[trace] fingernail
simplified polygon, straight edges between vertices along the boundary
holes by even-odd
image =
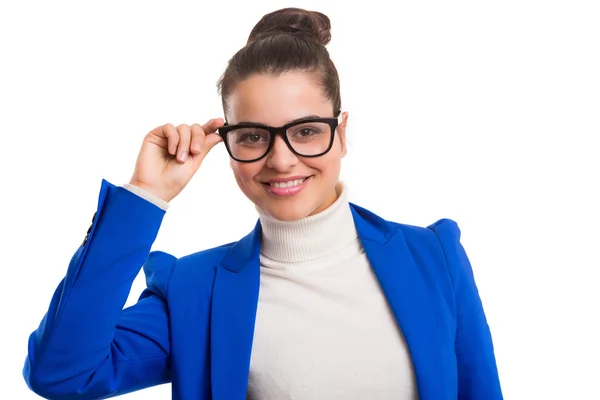
[[[201,149],[201,144],[199,143],[195,143],[193,146],[193,150],[198,151],[202,150]]]
[[[183,163],[184,162],[187,160],[187,152],[181,152],[180,155],[180,159]]]

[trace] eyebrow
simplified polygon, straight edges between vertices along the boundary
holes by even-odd
[[[321,117],[317,115],[310,115],[304,117],[298,118],[287,122],[285,125],[292,123],[299,122],[310,119],[319,118]],[[251,121],[241,121],[235,124],[238,125],[261,125],[268,126],[267,124],[259,122]]]

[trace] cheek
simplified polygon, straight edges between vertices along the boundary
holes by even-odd
[[[331,172],[331,174],[335,174],[335,176],[336,180],[340,172],[341,166],[341,155],[336,153],[336,157],[332,157],[328,164],[328,168]]]
[[[240,184],[246,185],[252,182],[255,176],[260,172],[261,168],[260,163],[240,163],[230,159],[230,166],[237,181]]]
[[[344,156],[344,149],[338,137],[336,136],[333,146],[330,152],[327,154],[325,159],[323,159],[323,168],[329,170],[333,173],[339,172],[341,165],[341,160]]]
[[[306,164],[311,168],[320,171],[321,175],[328,180],[339,174],[341,166],[341,157],[338,149],[333,149],[325,156],[321,157],[311,160],[307,160]]]

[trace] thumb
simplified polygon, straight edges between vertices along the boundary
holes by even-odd
[[[217,133],[216,132],[214,133],[206,134],[204,146],[205,148],[205,152],[207,153],[218,143],[223,141],[221,136]]]
[[[222,138],[218,134],[217,130],[225,124],[224,120],[221,118],[215,118],[210,120],[202,126],[202,129],[205,134],[204,150],[205,154],[209,151],[218,143],[222,141]]]
[[[202,128],[206,136],[207,136],[212,133],[216,133],[218,128],[222,127],[225,123],[223,119],[221,118],[215,118],[210,120],[202,126]]]
[[[202,126],[202,128],[205,134],[205,141],[204,145],[205,149],[205,153],[207,153],[218,143],[222,141],[222,137],[218,134],[217,130],[225,124],[224,120],[221,118],[215,118],[210,120]]]
[[[195,168],[199,168],[203,160],[215,145],[222,141],[221,136],[217,133],[217,129],[224,125],[224,121],[220,118],[215,118],[217,119],[212,119],[202,126],[205,136],[204,142],[200,152],[194,159],[194,164]]]

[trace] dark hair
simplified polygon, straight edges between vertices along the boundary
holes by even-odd
[[[246,46],[239,50],[229,61],[226,69],[218,83],[218,90],[222,97],[223,109],[227,111],[227,101],[237,83],[255,74],[280,74],[292,71],[301,71],[309,73],[314,73],[323,89],[325,96],[332,101],[334,116],[338,116],[341,110],[341,103],[339,77],[336,69],[325,46],[330,42],[331,36],[330,32],[331,26],[329,18],[324,14],[314,11],[310,11],[298,8],[285,8],[264,15],[252,30],[248,38]]]

